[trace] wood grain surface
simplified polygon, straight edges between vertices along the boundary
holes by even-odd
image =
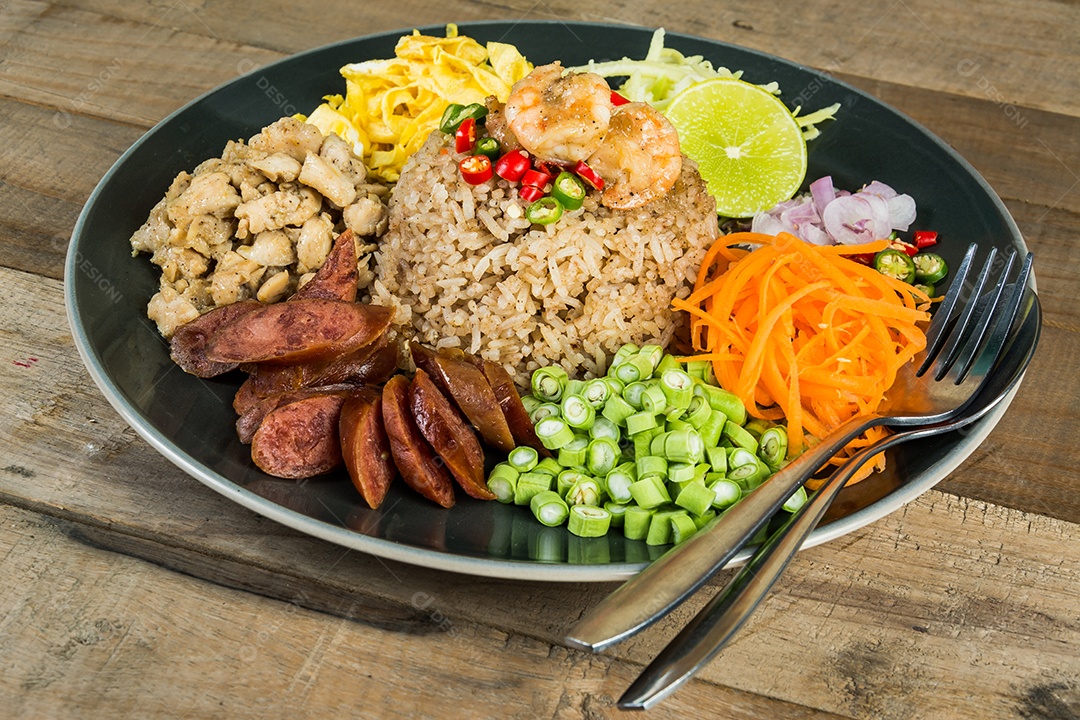
[[[4,717],[421,717],[602,718],[620,715],[613,703],[635,676],[708,598],[705,592],[650,631],[597,657],[565,648],[560,637],[614,585],[533,583],[462,576],[385,561],[302,535],[234,504],[184,474],[142,441],[110,407],[80,364],[63,309],[63,263],[73,225],[91,190],[121,153],[164,116],[219,83],[291,53],[367,33],[482,19],[576,20],[657,26],[758,49],[809,65],[866,90],[920,122],[960,152],[1001,196],[1036,255],[1036,273],[1045,315],[1041,346],[1008,413],[971,459],[911,505],[839,540],[801,552],[768,601],[721,657],[649,716],[752,718],[1080,718],[1080,450],[1075,442],[1080,390],[1080,5],[1068,2],[971,1],[775,2],[484,2],[407,0],[391,3],[171,0],[0,0],[0,505],[0,694]]]

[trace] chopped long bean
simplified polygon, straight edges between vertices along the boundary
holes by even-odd
[[[496,499],[501,503],[508,504],[514,502],[516,488],[520,474],[516,468],[507,463],[499,463],[494,467],[487,480],[487,488],[496,495]]]
[[[697,396],[692,396],[688,405],[681,417],[694,428],[700,430],[714,413],[711,407],[703,397]]]
[[[661,414],[666,412],[668,408],[668,403],[667,398],[662,387],[658,385],[652,385],[646,387],[642,393],[640,399],[642,411],[654,414]]]
[[[759,455],[767,464],[774,468],[778,468],[783,462],[787,454],[788,444],[788,438],[786,430],[780,426],[774,426],[764,431],[759,440]]]
[[[691,517],[684,513],[675,513],[670,516],[669,521],[671,528],[671,540],[676,545],[684,541],[698,531],[698,528]]]
[[[617,444],[622,439],[622,434],[617,424],[602,415],[595,418],[593,425],[588,429],[588,433],[591,438],[608,438],[612,440]]]
[[[608,383],[602,378],[596,378],[587,382],[582,389],[581,395],[585,401],[595,409],[602,408],[610,396],[611,389]]]
[[[606,418],[618,426],[623,427],[626,425],[626,419],[638,411],[634,407],[621,397],[617,395],[612,395],[605,404],[602,413],[602,417]]]
[[[556,365],[539,368],[532,373],[531,380],[531,387],[534,395],[545,402],[558,402],[562,397],[563,391],[568,379],[568,373],[561,367]]]
[[[633,540],[643,540],[647,537],[651,521],[654,515],[654,511],[637,505],[632,505],[627,507],[624,514],[623,529],[624,536],[628,539]]]
[[[587,431],[595,419],[595,409],[580,394],[569,394],[564,396],[561,402],[561,416],[571,428]]]
[[[558,404],[545,402],[538,405],[530,412],[530,419],[534,426],[545,418],[552,417],[561,417],[561,409]]]
[[[507,461],[511,467],[519,472],[527,472],[533,470],[539,462],[539,455],[537,450],[528,446],[519,446],[511,450],[507,457]]]
[[[754,438],[752,434],[739,425],[729,420],[725,425],[723,433],[735,446],[745,449],[752,453],[757,453],[759,448],[758,440]]]
[[[547,490],[535,494],[530,500],[529,505],[534,516],[544,525],[550,527],[555,527],[565,522],[569,513],[569,508],[566,502],[555,491]]]
[[[543,403],[543,401],[530,394],[526,394],[520,398],[527,414],[531,415],[533,411]]]
[[[640,347],[637,355],[650,363],[650,374],[658,368],[663,359],[665,354],[662,346],[653,344],[648,344]]]
[[[661,477],[657,475],[650,475],[632,483],[629,488],[632,496],[637,505],[643,508],[652,509],[671,501],[670,495]]]
[[[549,450],[557,450],[574,440],[575,434],[569,425],[561,417],[546,417],[536,424],[535,431],[542,444]]]
[[[675,504],[684,508],[694,515],[701,515],[712,507],[715,497],[715,492],[702,483],[690,482],[684,486],[675,499]]]
[[[557,476],[556,481],[556,490],[560,496],[565,498],[567,494],[574,484],[582,480],[588,479],[587,475],[579,470],[573,469],[566,469]]]
[[[579,505],[599,506],[603,498],[603,493],[599,483],[596,479],[586,475],[574,483],[567,492],[566,497],[567,503],[572,506]]]
[[[573,505],[570,510],[568,529],[571,533],[580,537],[600,537],[606,534],[611,524],[611,513],[604,508],[587,505]]]
[[[790,513],[793,513],[800,509],[807,501],[807,493],[804,486],[800,486],[788,499],[782,506],[782,509]]]
[[[632,501],[633,497],[630,491],[630,485],[637,480],[635,462],[625,462],[610,471],[606,477],[606,486],[608,494],[614,502],[627,503]]]
[[[679,368],[665,370],[660,377],[660,386],[665,396],[668,407],[684,411],[689,407],[693,394],[694,383],[691,377]]]
[[[611,514],[611,527],[623,527],[627,505],[611,501],[606,501],[603,507]]]
[[[717,508],[721,509],[725,509],[738,502],[742,495],[742,489],[736,482],[726,479],[719,479],[709,487],[713,494],[712,505]]]
[[[606,437],[592,439],[587,446],[584,465],[589,472],[597,476],[605,476],[614,469],[621,456],[621,451],[616,440]]]
[[[579,434],[575,434],[573,439],[558,450],[558,461],[561,466],[566,467],[580,467],[584,466],[587,455],[586,453],[590,440],[587,435]]]
[[[528,505],[532,497],[539,493],[547,490],[551,490],[554,478],[550,475],[543,473],[530,472],[519,475],[514,495],[514,502],[518,505]]]
[[[650,412],[645,411],[641,411],[627,417],[626,420],[627,433],[632,437],[644,431],[648,431],[659,427],[659,423],[656,415]]]

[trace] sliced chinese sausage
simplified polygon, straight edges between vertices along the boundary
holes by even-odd
[[[340,412],[345,399],[344,394],[320,394],[280,406],[266,415],[253,437],[251,451],[252,461],[266,473],[280,478],[303,479],[327,472],[343,462],[338,427]]]
[[[469,360],[484,373],[498,401],[511,433],[516,444],[531,447],[537,450],[541,457],[550,457],[551,453],[543,445],[535,432],[534,426],[523,403],[510,374],[499,364],[474,356],[469,356]]]
[[[485,443],[503,452],[508,452],[515,447],[515,442],[497,398],[484,373],[466,360],[442,355],[413,342],[410,346],[412,358],[417,368],[423,369],[443,392],[450,397],[472,425],[476,428]]]
[[[463,490],[472,497],[485,500],[495,499],[495,495],[486,487],[484,468],[484,454],[476,435],[447,398],[442,393],[423,369],[418,369],[409,388],[410,404],[414,420],[421,433],[442,459]]]
[[[446,467],[417,427],[413,418],[409,396],[409,380],[401,375],[395,375],[384,385],[382,395],[382,413],[394,463],[406,483],[426,498],[446,508],[454,506],[453,480]]]
[[[239,415],[243,415],[248,410],[254,406],[262,398],[256,392],[252,375],[249,375],[238,389],[232,403],[234,411]]]
[[[217,362],[250,363],[267,362],[287,364],[325,360],[349,353],[369,343],[386,331],[395,311],[384,307],[319,298],[309,298],[260,307],[228,323],[211,337],[206,348],[206,357]]]
[[[334,242],[330,252],[322,265],[311,279],[296,291],[288,300],[292,301],[307,298],[337,299],[347,302],[354,302],[357,294],[357,256],[354,235],[351,230],[346,230],[339,235]]]
[[[397,371],[399,362],[399,350],[398,343],[390,338],[387,333],[383,333],[371,343],[350,354],[336,358],[318,369],[317,375],[306,382],[321,384],[344,383],[356,383],[368,385],[380,385],[385,382]]]
[[[386,332],[371,342],[350,353],[327,360],[289,365],[261,363],[251,366],[249,379],[241,387],[244,397],[234,401],[234,409],[242,414],[243,410],[238,405],[249,408],[251,401],[247,396],[259,398],[308,387],[342,383],[372,385],[384,383],[397,369],[398,359],[398,344],[391,341]]]
[[[337,385],[312,388],[307,388],[277,393],[258,399],[238,417],[235,425],[238,437],[243,444],[251,443],[256,432],[267,415],[279,407],[287,404],[319,395],[335,394],[345,398],[354,387],[348,385]]]
[[[263,306],[257,300],[247,300],[216,308],[177,328],[170,341],[170,356],[184,371],[202,378],[214,377],[235,369],[239,363],[231,362],[215,362],[206,357],[206,347],[211,338],[218,330],[237,318]]]
[[[381,393],[373,388],[362,388],[351,392],[341,409],[339,421],[339,433],[343,458],[353,484],[370,507],[375,510],[382,503],[391,482],[397,473],[383,420]]]

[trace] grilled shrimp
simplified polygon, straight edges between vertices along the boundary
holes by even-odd
[[[677,131],[665,117],[645,102],[632,102],[617,107],[611,117],[609,130],[597,150],[586,161],[606,181],[600,202],[605,206],[616,209],[628,209],[638,207],[664,195],[674,185],[680,174],[682,159]]]
[[[530,74],[514,85],[505,105],[505,118],[510,130],[524,149],[541,160],[558,163],[574,163],[585,159],[596,151],[607,133],[612,113],[611,90],[604,78],[593,73],[572,73],[564,75],[562,66],[558,62],[535,68]]]

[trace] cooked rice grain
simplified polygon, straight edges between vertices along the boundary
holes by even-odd
[[[399,309],[395,320],[404,336],[441,348],[459,348],[504,365],[524,387],[533,369],[556,362],[577,378],[603,374],[609,357],[624,343],[658,342],[666,346],[676,331],[678,321],[670,306],[673,297],[687,297],[705,250],[718,237],[715,204],[692,162],[684,158],[682,174],[672,191],[662,199],[631,211],[615,211],[598,205],[598,193],[591,193],[582,208],[547,226],[532,225],[524,218],[523,203],[507,182],[497,179],[472,187],[461,179],[458,164],[461,156],[447,149],[447,135],[436,132],[408,162],[390,198],[390,226],[376,253],[377,279],[370,288],[371,302]]]

